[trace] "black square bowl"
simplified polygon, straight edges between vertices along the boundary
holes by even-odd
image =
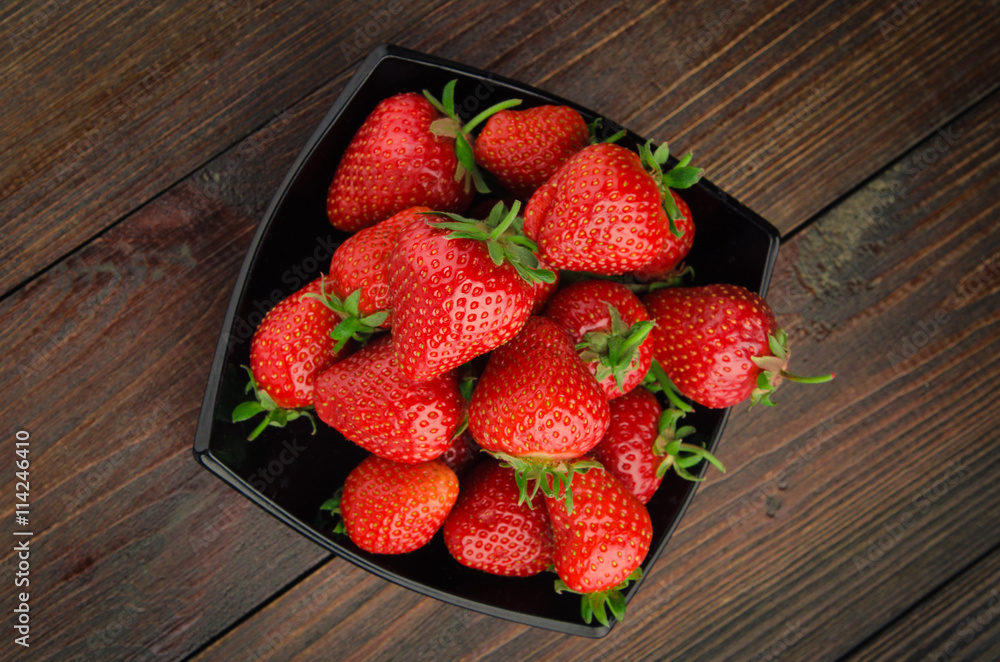
[[[426,547],[406,555],[382,556],[365,553],[344,537],[330,534],[329,520],[318,509],[366,454],[326,425],[313,437],[307,420],[299,420],[282,429],[269,428],[252,443],[246,440],[250,425],[231,423],[232,408],[244,399],[251,335],[265,311],[327,269],[333,249],[348,236],[333,229],[325,214],[326,193],[340,157],[359,126],[380,100],[398,93],[427,89],[438,93],[449,80],[457,79],[456,105],[464,119],[507,97],[523,99],[522,107],[557,103],[577,109],[589,123],[596,114],[574,103],[490,73],[390,45],[382,45],[366,58],[294,163],[267,210],[242,265],[217,346],[196,434],[194,454],[203,466],[290,527],[344,559],[399,585],[456,605],[521,623],[576,635],[603,637],[611,628],[581,622],[578,595],[554,593],[552,573],[526,578],[503,578],[464,567],[450,557],[439,534]],[[683,194],[698,225],[694,246],[687,261],[695,270],[698,285],[725,281],[765,294],[778,249],[779,233],[768,223],[704,179]],[[697,488],[671,473],[648,505],[654,529],[653,545],[642,567],[645,575],[661,554]],[[729,412],[698,407],[691,418],[708,450],[715,451]],[[634,148],[644,140],[630,133],[619,143]],[[632,584],[625,598],[632,599],[641,584]]]

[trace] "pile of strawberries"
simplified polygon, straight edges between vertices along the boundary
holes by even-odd
[[[571,108],[551,105],[513,111],[519,100],[504,101],[464,123],[456,116],[453,80],[438,100],[427,92],[396,95],[379,103],[354,136],[334,175],[326,203],[334,227],[354,233],[335,251],[329,273],[274,306],[255,332],[248,371],[254,399],[235,408],[234,423],[263,415],[249,437],[301,417],[319,420],[370,452],[323,508],[341,516],[338,529],[360,548],[374,554],[404,554],[425,545],[439,531],[456,562],[487,572],[518,578],[554,569],[557,589],[580,593],[585,622],[625,618],[621,589],[638,577],[653,536],[646,505],[670,468],[691,481],[700,462],[721,463],[701,447],[684,441],[694,430],[680,423],[695,403],[719,409],[749,399],[771,405],[769,394],[787,374],[787,341],[765,301],[736,285],[683,286],[683,262],[696,233],[690,210],[676,191],[693,185],[702,173],[685,158],[665,172],[668,150],[644,145],[637,151],[592,138],[595,131]]]

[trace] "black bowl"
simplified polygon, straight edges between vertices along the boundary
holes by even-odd
[[[439,533],[426,548],[402,556],[381,556],[365,553],[344,537],[330,534],[330,520],[318,510],[366,453],[324,425],[314,437],[307,421],[299,420],[282,429],[270,428],[252,443],[246,440],[251,424],[232,424],[231,411],[244,398],[251,334],[267,309],[326,270],[334,248],[348,236],[331,228],[325,213],[325,195],[340,157],[358,127],[379,101],[397,93],[428,89],[439,93],[448,80],[457,79],[456,105],[465,120],[497,101],[512,97],[523,99],[522,107],[557,103],[577,109],[589,123],[596,114],[574,103],[496,75],[390,45],[382,45],[366,58],[296,160],[267,210],[244,260],[218,343],[196,434],[194,452],[198,462],[257,504],[305,536],[347,560],[397,584],[456,605],[517,622],[576,635],[602,637],[611,628],[581,621],[578,595],[554,593],[551,573],[519,579],[498,577],[464,567],[449,556]],[[691,207],[697,227],[696,240],[687,262],[695,268],[697,285],[725,281],[765,294],[778,249],[779,233],[768,223],[704,179],[682,195]],[[652,548],[642,567],[646,574],[662,552],[698,486],[670,474],[648,505],[654,529]],[[715,450],[729,411],[698,408],[691,418],[708,450]],[[619,143],[634,148],[644,140],[630,133]],[[627,600],[636,594],[638,583],[626,590]]]

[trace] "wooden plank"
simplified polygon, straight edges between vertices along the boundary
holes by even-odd
[[[665,554],[630,607],[629,620],[600,642],[563,636],[474,615],[386,584],[377,592],[365,578],[353,606],[345,606],[341,578],[354,572],[338,559],[327,563],[203,652],[196,660],[231,659],[255,650],[266,661],[328,654],[355,659],[391,659],[397,651],[422,651],[436,659],[650,659],[838,659],[950,578],[954,571],[1000,545],[1000,495],[990,487],[1000,480],[1000,413],[995,406],[1000,394],[1000,236],[994,230],[1000,206],[1000,94],[995,94],[956,122],[925,142],[795,236],[781,253],[770,297],[792,338],[794,367],[805,375],[836,367],[839,379],[827,387],[783,387],[776,410],[735,412],[719,450],[730,471],[704,485]],[[307,617],[296,615],[293,605],[307,599],[316,606]],[[330,582],[338,587],[329,608],[321,597]],[[271,647],[266,636],[280,627],[283,637]]]
[[[990,554],[880,632],[862,647],[845,658],[845,662],[863,662],[871,660],[930,660],[934,662],[973,660],[1000,660],[1000,550],[994,550]]]
[[[153,12],[111,4],[98,13],[58,3],[10,5],[0,22],[19,44],[5,63],[0,108],[15,129],[0,136],[7,159],[0,166],[0,189],[5,206],[0,253],[0,294],[71,251],[226,147],[290,107],[305,94],[351,66],[377,41],[393,41],[497,71],[544,87],[595,108],[641,132],[673,140],[680,149],[694,149],[715,179],[786,230],[804,221],[814,207],[798,201],[818,195],[826,205],[996,85],[1000,47],[992,37],[1000,20],[983,2],[962,10],[932,3],[899,20],[889,0],[861,3],[847,12],[834,2],[733,2],[721,0],[695,8],[673,3],[628,2],[613,5],[592,0],[493,3],[476,7],[442,2],[372,4],[254,3],[219,0],[209,4],[166,3]],[[118,35],[107,43],[109,28]]]
[[[120,659],[153,653],[173,660],[184,656],[328,555],[325,551],[278,523],[194,463],[191,453],[194,431],[216,340],[238,269],[265,203],[311,132],[315,117],[305,121],[291,110],[273,124],[229,152],[0,303],[5,332],[0,340],[0,382],[5,396],[0,406],[0,420],[30,433],[32,554],[31,594],[33,598],[32,652],[40,659]],[[3,490],[13,495],[13,452],[0,457]],[[3,517],[13,518],[13,498],[3,504]],[[6,563],[13,563],[9,545],[1,555]]]

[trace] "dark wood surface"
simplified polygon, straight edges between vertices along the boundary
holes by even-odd
[[[220,0],[212,3],[102,4],[14,2],[0,9],[3,126],[0,374],[5,435],[30,430],[32,470],[32,659],[606,659],[616,652],[620,659],[995,659],[1000,648],[1000,489],[1000,362],[1000,48],[998,3],[764,2],[647,3],[278,3]],[[630,606],[629,619],[603,641],[575,639],[468,612],[396,587],[326,553],[252,506],[194,463],[190,449],[212,353],[239,264],[262,212],[291,162],[364,55],[379,41],[391,41],[495,71],[579,101],[641,133],[694,152],[712,180],[773,222],[785,236],[769,298],[792,337],[795,367],[803,374],[837,368],[838,380],[824,388],[782,387],[774,411],[735,411],[718,450],[729,471],[704,483],[670,545]],[[0,455],[5,517],[13,521],[14,455]],[[2,660],[21,652],[10,637],[0,645]],[[8,545],[0,556],[12,576],[15,556]]]

